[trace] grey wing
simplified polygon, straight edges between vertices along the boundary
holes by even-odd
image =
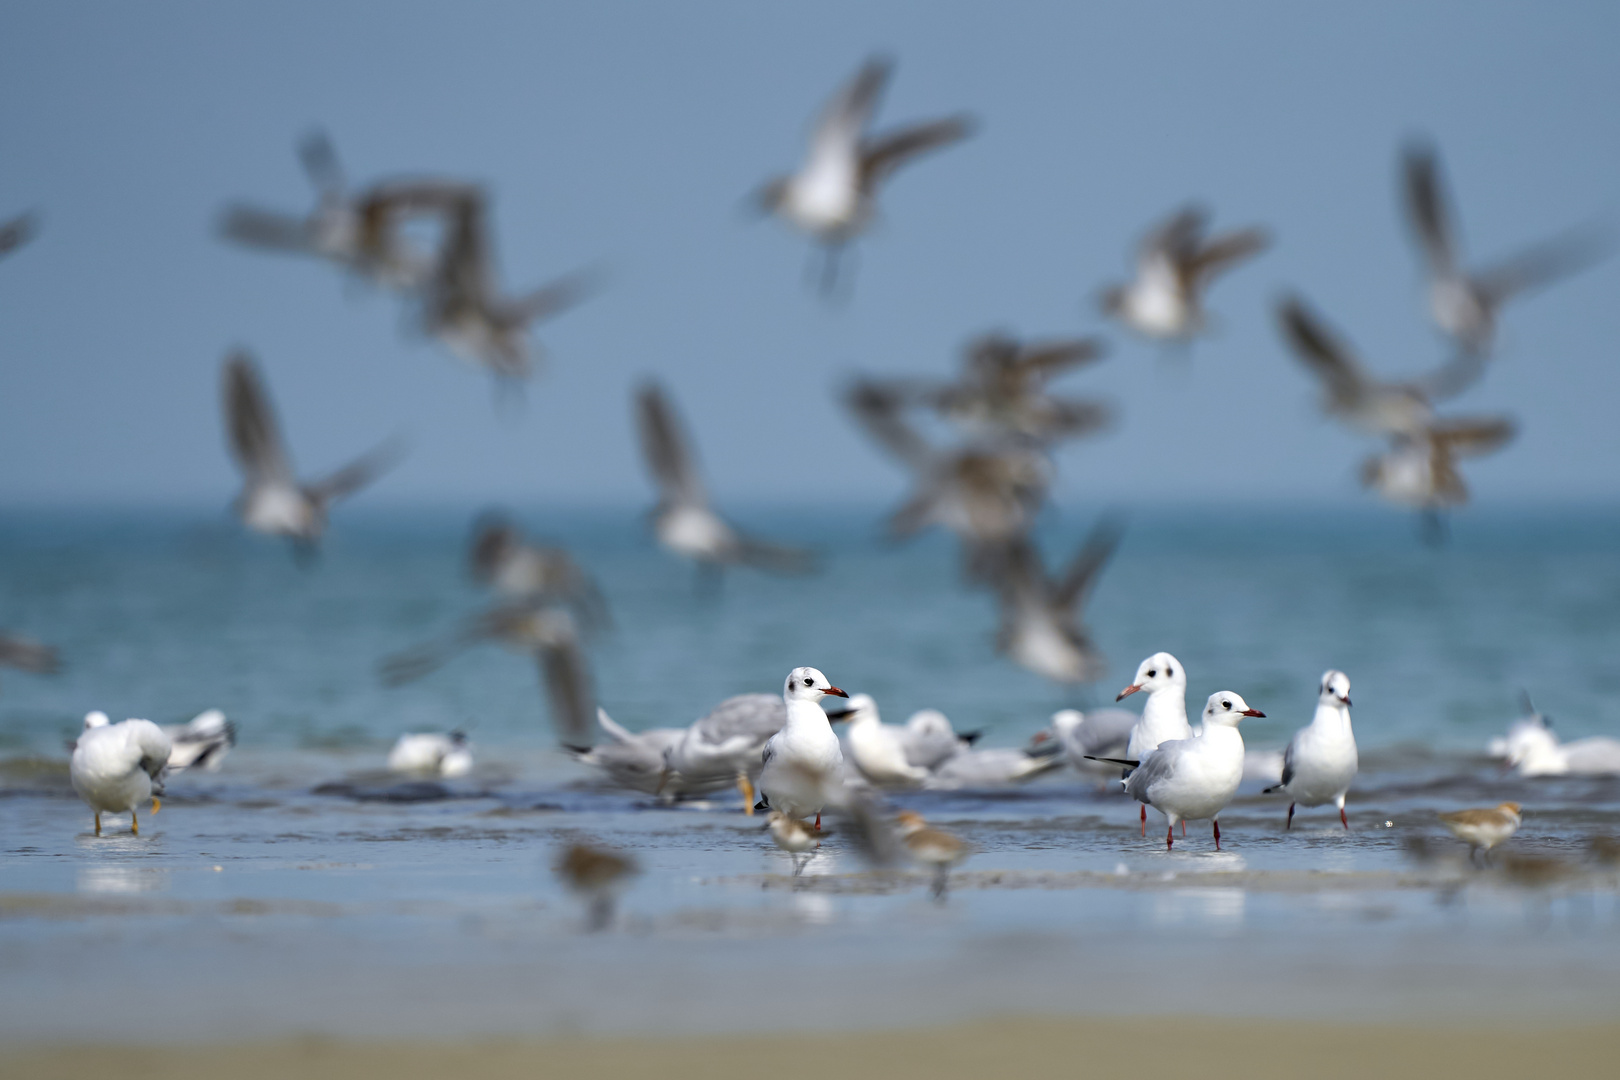
[[[905,419],[903,412],[912,387],[898,382],[863,379],[851,384],[845,392],[844,400],[852,415],[867,435],[905,464],[919,470],[929,467],[935,456],[933,449]]]
[[[0,256],[26,243],[37,232],[37,217],[32,213],[26,213],[0,224]]]
[[[1525,249],[1473,275],[1475,284],[1494,304],[1528,292],[1586,268],[1609,255],[1614,249],[1614,236],[1608,231],[1588,228],[1573,231]]]
[[[1410,224],[1433,274],[1448,275],[1455,272],[1456,264],[1455,232],[1450,217],[1448,202],[1440,175],[1437,155],[1432,145],[1425,142],[1413,142],[1403,151],[1403,180],[1406,208]]]
[[[1182,264],[1183,277],[1191,284],[1212,276],[1264,250],[1270,243],[1270,235],[1265,229],[1256,227],[1223,234],[1201,247]]]
[[[1123,517],[1114,512],[1105,516],[1095,525],[1054,590],[1054,599],[1065,607],[1083,608],[1086,598],[1094,587],[1101,571],[1116,550],[1124,532]]]
[[[1208,218],[1208,210],[1198,205],[1189,205],[1180,209],[1145,235],[1138,249],[1139,264],[1167,255],[1179,263],[1196,251],[1199,240],[1205,230]]]
[[[901,166],[927,152],[966,138],[974,129],[974,120],[965,114],[936,121],[911,125],[888,134],[863,147],[861,159],[861,182],[863,189],[870,190]]]
[[[319,504],[326,505],[351,494],[370,483],[397,463],[404,455],[405,445],[403,439],[395,438],[390,440],[353,462],[326,477],[307,486],[306,493]]]
[[[1136,713],[1123,709],[1105,708],[1087,712],[1081,732],[1084,738],[1087,753],[1097,756],[1124,757],[1127,752],[1131,730],[1139,719]]]
[[[591,726],[595,721],[597,713],[592,676],[584,653],[577,640],[566,637],[558,642],[541,647],[536,654],[545,683],[553,724],[561,745],[582,752],[589,749],[591,742]]]
[[[841,152],[842,148],[857,143],[861,133],[867,127],[893,69],[893,60],[881,55],[869,58],[851,80],[829,101],[817,123],[812,139],[812,153],[816,155]]]
[[[279,251],[304,252],[310,249],[310,232],[308,222],[299,216],[242,205],[234,205],[226,208],[220,216],[217,228],[223,237],[245,245]]]
[[[346,180],[333,144],[324,130],[314,128],[301,139],[298,146],[298,156],[310,182],[323,199],[330,200],[340,197],[346,186]]]
[[[1174,776],[1179,747],[1183,740],[1171,740],[1164,743],[1145,757],[1127,779],[1124,790],[1131,796],[1145,802],[1150,800],[1153,787]]]
[[[272,404],[251,356],[244,350],[237,350],[228,356],[224,365],[224,406],[232,453],[247,476],[291,479],[292,473]]]
[[[752,693],[733,696],[724,700],[696,723],[706,741],[719,742],[738,736],[754,736],[765,740],[772,736],[786,723],[786,705],[780,696],[760,693]]]
[[[653,381],[647,381],[636,391],[636,419],[644,460],[665,501],[685,505],[707,505],[707,498],[700,478],[696,461],[678,416],[661,386]]]
[[[1294,765],[1295,743],[1291,739],[1283,754],[1283,765],[1279,787],[1285,787],[1291,782],[1295,773]]]
[[[1278,307],[1278,318],[1283,337],[1298,359],[1326,385],[1335,407],[1351,407],[1363,397],[1368,380],[1347,344],[1340,339],[1297,297],[1290,296],[1283,299]]]

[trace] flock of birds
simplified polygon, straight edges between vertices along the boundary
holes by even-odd
[[[422,677],[476,644],[497,642],[538,663],[561,744],[616,784],[666,798],[692,797],[737,785],[751,813],[757,784],[775,841],[798,859],[815,851],[823,809],[848,815],[872,851],[908,849],[914,859],[945,869],[967,854],[961,842],[911,815],[892,822],[872,811],[869,793],[897,787],[1013,784],[1069,762],[1089,776],[1120,775],[1130,796],[1166,815],[1168,846],[1178,822],[1210,819],[1219,846],[1218,817],[1246,772],[1240,720],[1261,714],[1231,690],[1209,696],[1199,729],[1186,718],[1184,668],[1167,653],[1148,658],[1121,696],[1146,692],[1144,712],[1063,710],[1028,749],[977,749],[938,712],[924,711],[902,727],[882,724],[872,698],[859,694],[831,712],[819,702],[846,696],[813,667],[793,670],[782,694],[732,697],[690,727],[628,732],[597,706],[584,641],[611,622],[600,589],[567,550],[534,542],[503,516],[477,521],[467,561],[493,602],[436,638],[384,660],[380,676],[392,685]],[[1102,358],[1101,338],[1026,340],[995,332],[968,341],[953,379],[857,377],[842,392],[857,426],[912,474],[915,488],[886,525],[896,540],[938,525],[960,539],[964,579],[995,594],[1001,609],[1000,650],[1013,662],[1063,684],[1095,682],[1105,668],[1079,613],[1123,534],[1119,520],[1105,516],[1059,573],[1050,572],[1031,534],[1052,486],[1054,447],[1108,429],[1115,413],[1106,402],[1053,393],[1049,384]],[[1517,430],[1511,417],[1440,415],[1437,407],[1477,383],[1489,366],[1503,304],[1605,256],[1609,238],[1597,228],[1579,228],[1487,267],[1467,263],[1434,149],[1415,143],[1402,156],[1406,213],[1429,276],[1429,310],[1451,353],[1432,373],[1405,381],[1381,380],[1301,297],[1284,296],[1275,312],[1284,342],[1324,387],[1326,414],[1386,444],[1363,464],[1363,481],[1389,501],[1436,516],[1468,499],[1456,462],[1503,447]],[[220,234],[253,249],[313,256],[403,300],[420,330],[512,389],[536,372],[541,354],[531,328],[591,294],[600,275],[584,270],[523,293],[508,292],[495,265],[488,192],[460,178],[395,178],[351,186],[327,137],[313,134],[298,149],[317,201],[307,214],[234,204],[219,216]],[[824,106],[798,170],[762,185],[756,204],[814,239],[826,294],[848,281],[839,256],[875,219],[880,190],[901,166],[972,135],[975,119],[962,114],[873,132],[874,116],[894,68],[874,57]],[[238,348],[223,360],[223,404],[230,451],[244,479],[235,510],[248,529],[287,539],[302,558],[316,550],[332,507],[400,461],[404,447],[391,440],[319,479],[301,479],[282,436],[266,381],[250,354]],[[745,533],[717,510],[705,486],[692,439],[669,393],[651,379],[633,391],[633,409],[646,466],[660,497],[650,520],[659,543],[713,575],[734,565],[795,574],[815,569],[816,553]],[[1100,311],[1136,335],[1183,349],[1208,329],[1205,297],[1215,279],[1269,247],[1270,233],[1256,226],[1212,234],[1207,210],[1189,204],[1145,233],[1131,278],[1099,292]],[[160,793],[164,774],[219,761],[234,732],[214,713],[182,731],[90,714],[72,757],[73,785],[97,813],[123,812]],[[1288,745],[1275,787],[1302,806],[1343,805],[1357,766],[1346,676],[1326,673],[1315,720]],[[390,755],[391,768],[457,777],[473,768],[469,740],[457,733],[406,735]],[[1592,749],[1557,742],[1543,724],[1515,735],[1514,763],[1543,773],[1591,767]],[[0,635],[0,664],[40,673],[57,668],[55,650],[19,635]],[[624,876],[587,851],[560,862],[570,879],[598,883]],[[0,255],[22,245],[36,230],[27,214],[0,226]],[[1484,825],[1456,822],[1459,836],[1485,838]],[[848,723],[843,745],[830,725]]]

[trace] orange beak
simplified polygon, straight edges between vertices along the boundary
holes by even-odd
[[[1255,717],[1264,718],[1266,714],[1259,710],[1251,708],[1243,711],[1241,715],[1249,717]]]
[[[1116,697],[1116,702],[1120,701],[1129,696],[1141,690],[1141,684],[1132,684],[1124,688]]]
[[[835,686],[832,686],[823,691],[824,695],[840,697],[847,699],[849,695],[843,690]]]

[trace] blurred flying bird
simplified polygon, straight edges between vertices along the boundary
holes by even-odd
[[[611,924],[618,895],[639,871],[635,861],[625,853],[576,843],[563,852],[554,864],[554,871],[570,889],[585,898],[588,909],[588,928],[592,931],[604,930]]]
[[[1464,390],[1473,379],[1478,365],[1469,357],[1457,357],[1424,378],[1406,382],[1378,381],[1360,363],[1352,348],[1298,297],[1288,296],[1279,302],[1277,312],[1281,333],[1298,360],[1323,382],[1326,393],[1323,404],[1325,411],[1353,428],[1373,435],[1418,434],[1434,417],[1433,404]]]
[[[1362,484],[1377,491],[1387,501],[1431,514],[1467,503],[1469,494],[1455,463],[1460,459],[1487,455],[1506,445],[1517,432],[1513,420],[1502,417],[1436,419],[1414,433],[1392,434],[1390,449],[1367,459],[1362,466]]]
[[[578,754],[588,752],[591,742],[590,730],[597,717],[592,676],[574,617],[561,605],[519,601],[499,605],[467,619],[456,633],[384,658],[379,669],[385,685],[398,686],[429,674],[467,648],[494,641],[536,660],[548,696],[553,726],[562,746]]]
[[[636,421],[643,457],[661,498],[651,514],[653,528],[658,541],[669,550],[702,566],[718,569],[735,565],[751,566],[776,573],[806,573],[815,567],[815,556],[808,550],[780,545],[746,535],[722,518],[712,507],[699,472],[698,460],[674,407],[659,384],[647,380],[637,390],[635,400]]]
[[[811,135],[809,149],[797,173],[769,180],[757,195],[762,210],[777,215],[815,239],[824,249],[823,293],[830,292],[837,282],[837,257],[841,248],[868,227],[875,215],[878,189],[895,170],[922,154],[963,139],[973,131],[976,121],[964,114],[905,126],[875,136],[867,130],[893,69],[893,61],[883,57],[870,58],[826,106]]]
[[[474,760],[467,736],[461,730],[447,733],[410,733],[401,735],[391,749],[387,759],[387,768],[394,772],[422,774],[445,778],[463,777],[472,771]]]
[[[3,256],[27,243],[37,231],[38,225],[37,216],[30,212],[0,223],[0,256]]]
[[[0,630],[0,667],[8,667],[25,672],[39,674],[56,674],[61,668],[58,650],[27,637]]]
[[[524,536],[515,524],[499,513],[487,513],[475,522],[467,558],[473,579],[491,589],[503,600],[567,603],[589,631],[609,623],[608,606],[596,582],[564,548],[533,543]]]
[[[1106,288],[1101,299],[1104,311],[1138,333],[1156,340],[1186,341],[1202,332],[1207,326],[1201,296],[1216,276],[1265,249],[1271,241],[1265,229],[1254,226],[1206,238],[1208,211],[1200,206],[1186,206],[1149,232],[1139,244],[1135,280]]]
[[[929,826],[921,814],[908,810],[900,813],[897,818],[898,831],[909,857],[932,870],[931,893],[936,900],[943,902],[946,894],[949,870],[971,853],[968,845],[957,836],[947,831]]]
[[[224,237],[255,248],[316,256],[329,261],[367,281],[400,291],[409,291],[425,285],[433,271],[435,259],[401,231],[408,221],[427,215],[445,215],[459,201],[478,193],[473,185],[449,180],[403,179],[384,181],[358,191],[351,191],[330,139],[318,129],[305,136],[298,148],[300,161],[317,195],[317,205],[306,217],[237,204],[228,206],[220,216],[219,229]]]
[[[1405,209],[1412,234],[1422,254],[1429,279],[1428,300],[1430,314],[1439,328],[1456,342],[1466,354],[1487,353],[1494,339],[1500,309],[1506,302],[1594,264],[1612,251],[1612,238],[1605,230],[1579,229],[1526,248],[1494,264],[1472,270],[1466,267],[1459,233],[1441,172],[1437,149],[1426,141],[1411,141],[1401,154]]]
[[[422,321],[425,332],[440,339],[457,356],[492,373],[509,386],[532,375],[538,350],[530,339],[529,324],[556,315],[580,302],[593,288],[593,281],[586,274],[576,274],[515,297],[501,293],[487,221],[487,199],[481,191],[472,188],[451,202],[441,253],[422,293]]]
[[[70,780],[75,791],[94,812],[95,834],[101,836],[101,813],[131,813],[131,832],[138,835],[137,805],[151,798],[154,815],[160,808],[160,797],[164,794],[163,779],[172,749],[170,740],[157,725],[145,719],[131,719],[112,725],[104,712],[89,712],[70,759]]]
[[[1123,526],[1117,519],[1107,518],[1097,524],[1058,580],[1048,578],[1039,549],[1025,536],[1010,541],[985,560],[999,593],[1001,625],[997,641],[998,650],[1021,667],[1062,683],[1092,682],[1106,672],[1106,659],[1095,646],[1079,618],[1085,602],[1122,536]]]
[[[246,526],[264,534],[287,537],[299,552],[310,552],[322,537],[330,505],[367,485],[396,463],[404,451],[398,440],[392,440],[321,480],[301,484],[293,471],[269,396],[249,353],[239,349],[228,356],[223,365],[224,409],[231,453],[244,476],[244,487],[234,506]]]
[[[1520,803],[1504,802],[1493,808],[1471,809],[1439,814],[1440,821],[1453,835],[1469,844],[1471,861],[1482,851],[1487,862],[1491,849],[1517,832],[1522,820]]]

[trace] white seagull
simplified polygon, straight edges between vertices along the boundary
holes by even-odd
[[[1083,712],[1072,709],[1061,710],[1053,714],[1049,729],[1036,735],[1037,745],[1049,738],[1055,739],[1057,747],[1069,763],[1081,774],[1100,779],[1118,779],[1118,767],[1095,759],[1129,757],[1130,736],[1139,719],[1136,714],[1124,709],[1105,708]]]
[[[1343,827],[1348,830],[1345,802],[1346,794],[1358,771],[1358,754],[1351,723],[1350,679],[1341,671],[1329,670],[1321,678],[1318,702],[1312,723],[1296,732],[1284,753],[1281,782],[1264,793],[1283,791],[1291,797],[1285,828],[1290,828],[1296,804],[1311,807],[1331,802],[1338,807]]]
[[[1125,791],[1146,807],[1150,805],[1167,816],[1167,850],[1173,847],[1174,825],[1185,820],[1212,819],[1215,848],[1220,851],[1219,813],[1232,800],[1242,780],[1245,747],[1237,726],[1244,717],[1265,717],[1263,712],[1250,708],[1240,695],[1225,690],[1211,695],[1204,711],[1202,731],[1189,738],[1164,741],[1124,780]]]
[[[793,668],[785,682],[783,696],[786,706],[786,719],[782,729],[764,745],[759,786],[769,808],[801,820],[814,813],[819,830],[821,813],[841,785],[844,762],[839,741],[819,703],[825,696],[849,697],[844,691],[832,685],[823,673],[812,667]]]
[[[977,731],[962,733],[956,732],[947,716],[938,710],[929,708],[916,711],[906,722],[903,735],[907,764],[930,770],[936,769],[951,757],[977,741],[981,733]]]
[[[891,173],[920,154],[956,142],[972,132],[973,120],[965,114],[906,126],[875,137],[866,133],[894,64],[886,58],[875,57],[867,61],[853,79],[829,102],[814,130],[807,155],[797,174],[771,179],[757,196],[762,210],[777,215],[814,238],[827,249],[822,288],[828,293],[837,281],[837,250],[865,229],[875,215],[877,188]]]
[[[847,709],[829,715],[829,720],[847,720],[845,738],[849,755],[858,771],[871,783],[879,787],[915,787],[928,780],[930,773],[928,768],[911,763],[907,750],[907,728],[882,723],[875,700],[868,694],[861,693],[850,696]]]
[[[1187,718],[1185,701],[1186,683],[1186,670],[1175,657],[1166,652],[1159,652],[1144,660],[1138,667],[1135,679],[1117,695],[1116,702],[1144,690],[1149,695],[1141,717],[1132,727],[1124,757],[1133,761],[1142,761],[1166,740],[1191,738],[1192,730]],[[1146,829],[1146,803],[1141,810],[1141,824],[1143,837]]]
[[[75,791],[95,814],[95,835],[101,836],[101,813],[131,813],[131,833],[138,835],[137,804],[151,798],[154,815],[160,808],[159,796],[163,794],[163,776],[171,754],[171,742],[156,723],[142,719],[131,719],[112,725],[104,712],[94,711],[87,714],[70,761],[70,780]]]
[[[471,747],[465,734],[459,731],[447,733],[412,733],[401,735],[388,755],[387,768],[394,772],[432,775],[445,778],[461,777],[471,772],[474,762]]]
[[[1135,279],[1126,284],[1111,286],[1102,293],[1103,310],[1143,336],[1159,340],[1187,340],[1203,331],[1206,324],[1201,295],[1216,275],[1265,249],[1270,243],[1268,232],[1255,226],[1207,238],[1208,212],[1199,206],[1187,206],[1149,232],[1139,244]]]

